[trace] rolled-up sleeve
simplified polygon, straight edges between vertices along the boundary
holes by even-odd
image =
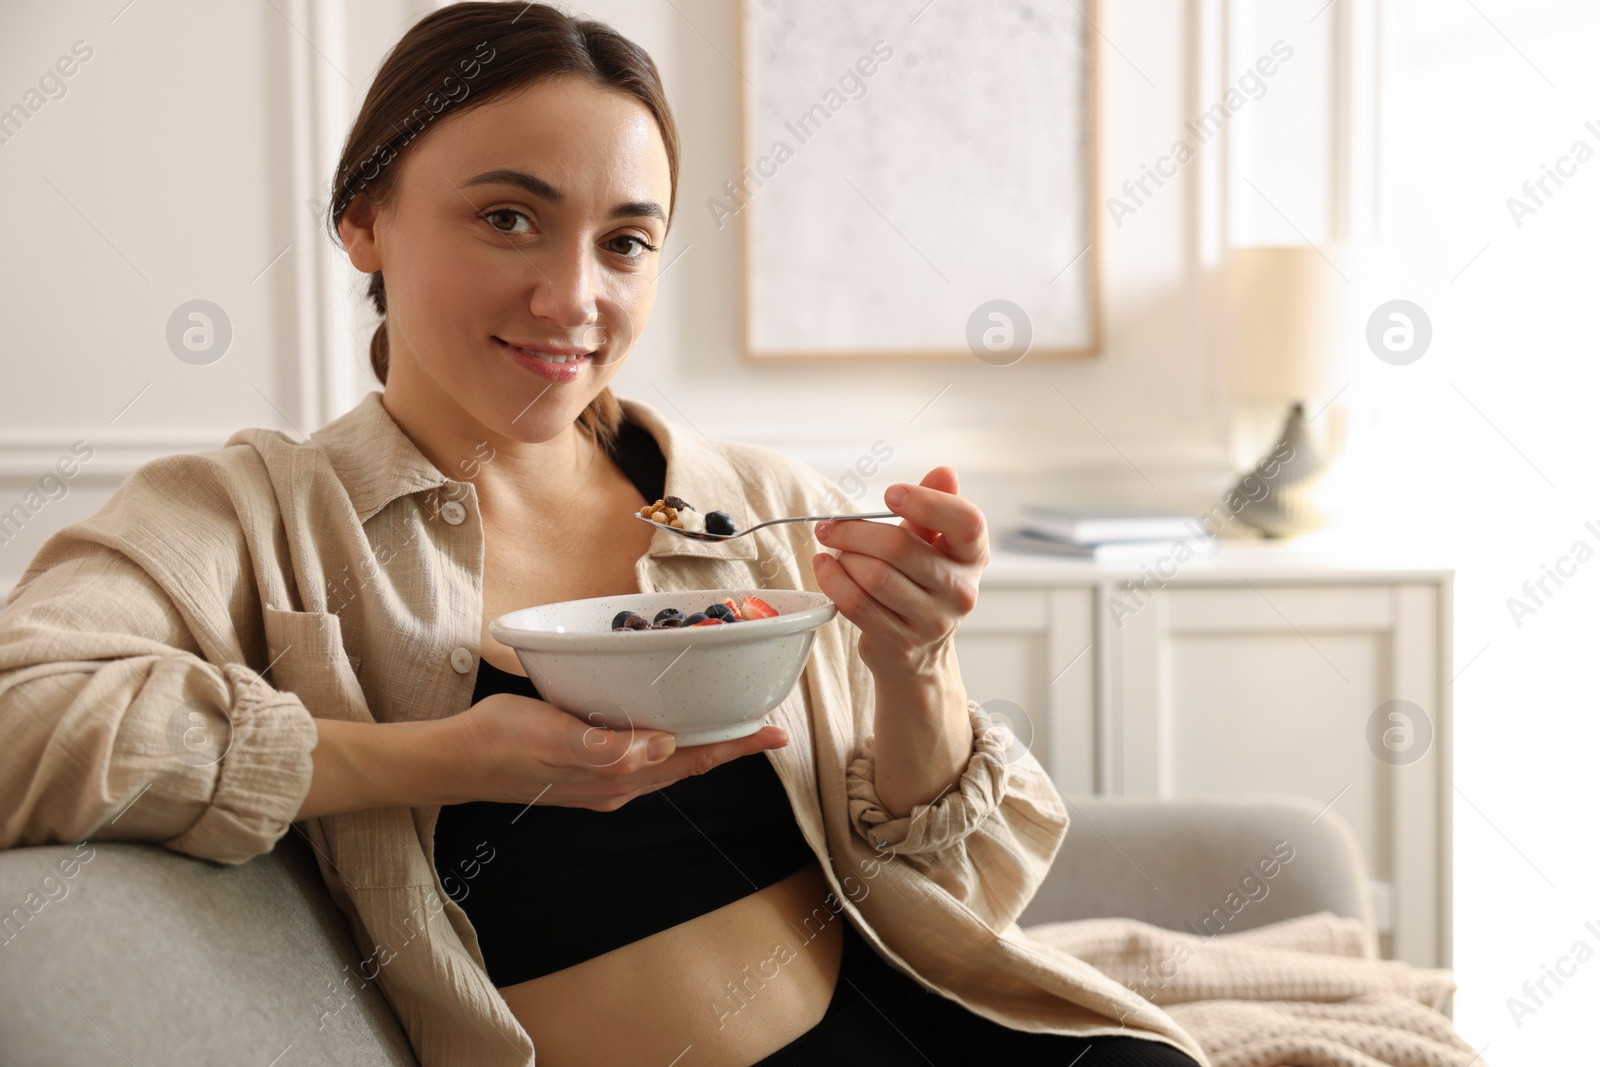
[[[976,701],[968,701],[968,713],[973,735],[972,753],[955,786],[930,803],[918,804],[906,816],[894,817],[886,811],[875,790],[875,736],[866,737],[862,752],[847,766],[846,779],[850,817],[854,829],[870,843],[879,848],[892,846],[899,855],[936,853],[958,845],[997,810],[1005,794],[1008,776],[1005,756],[1009,741],[1004,729],[996,726]]]
[[[246,662],[259,647],[258,630],[245,621],[256,607],[241,536],[231,529],[226,495],[189,465],[165,464],[136,472],[97,516],[53,534],[37,555],[0,615],[0,805],[0,847],[95,839],[147,841],[219,863],[238,863],[269,850],[289,828],[309,789],[316,723],[299,697],[273,688]]]
[[[1068,813],[1057,789],[1032,752],[1015,753],[1011,732],[994,722],[974,700],[967,706],[975,740],[972,753],[955,786],[930,803],[917,805],[905,816],[893,817],[884,808],[874,788],[874,736],[867,736],[845,770],[850,826],[878,852],[910,866],[955,898],[997,932],[1006,929],[1021,915],[1046,877],[1068,830]]]

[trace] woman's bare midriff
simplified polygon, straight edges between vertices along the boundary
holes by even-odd
[[[839,976],[845,917],[827,908],[830,890],[815,859],[792,876],[723,907],[561,971],[499,990],[513,1013],[533,1040],[540,1067],[610,1067],[617,1064],[675,1064],[679,1067],[748,1067],[803,1034],[823,1017]],[[605,923],[603,898],[590,908],[579,904],[564,921]]]
[[[817,859],[790,876],[722,907],[552,974],[500,989],[502,997],[532,1039],[540,1067],[602,1067],[635,1063],[682,1067],[748,1067],[803,1034],[822,1018],[838,980],[845,922]],[[652,528],[631,518],[644,501],[619,470],[610,465],[584,516],[568,514],[561,526],[587,530],[579,554],[550,553],[549,546],[571,544],[570,537],[537,529],[544,515],[485,517],[484,623],[480,646],[482,659],[509,673],[526,674],[513,651],[488,635],[488,620],[518,608],[570,599],[639,591],[634,564],[647,550]],[[610,905],[602,887],[593,902],[574,901],[572,913],[551,921],[604,924]],[[762,752],[740,758],[768,759]]]

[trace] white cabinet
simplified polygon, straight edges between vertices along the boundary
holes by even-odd
[[[968,695],[1012,720],[1021,743],[1029,743],[1061,791],[1170,797],[1251,793],[1297,794],[1337,810],[1353,827],[1366,854],[1384,954],[1426,967],[1450,965],[1450,570],[1379,564],[1306,546],[1231,542],[1209,558],[1190,560],[1164,578],[1150,569],[998,553],[985,574],[979,601],[955,639]]]

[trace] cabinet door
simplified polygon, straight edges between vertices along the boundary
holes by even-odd
[[[1152,594],[1112,585],[1102,605],[1109,679],[1102,753],[1110,791],[1153,796],[1260,793],[1297,794],[1337,810],[1360,838],[1373,884],[1374,901],[1384,953],[1423,966],[1448,966],[1449,714],[1440,639],[1443,595],[1438,585],[1290,586],[1257,581],[1225,587],[1169,587]]]
[[[1096,791],[1095,658],[1091,651],[1094,619],[1094,594],[1088,587],[1050,590],[983,589],[977,607],[963,622],[954,642],[968,696],[984,705],[991,715],[1006,715],[1021,744],[1033,753],[1063,793]]]

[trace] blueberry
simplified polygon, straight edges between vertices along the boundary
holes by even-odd
[[[683,619],[682,625],[689,626],[706,620],[709,616],[704,613],[697,612]]]
[[[708,513],[705,517],[706,532],[714,534],[727,535],[735,533],[735,527],[729,514],[723,511],[717,510]]]
[[[672,607],[667,607],[658,612],[653,621],[657,624],[659,624],[669,617],[678,619],[681,624],[683,616],[680,610]]]
[[[718,618],[727,623],[739,621],[738,615],[724,603],[714,603],[705,609],[704,614],[708,617]]]
[[[637,613],[630,610],[625,610],[616,614],[613,619],[611,625],[612,630],[625,629],[627,622],[631,618],[641,618]]]

